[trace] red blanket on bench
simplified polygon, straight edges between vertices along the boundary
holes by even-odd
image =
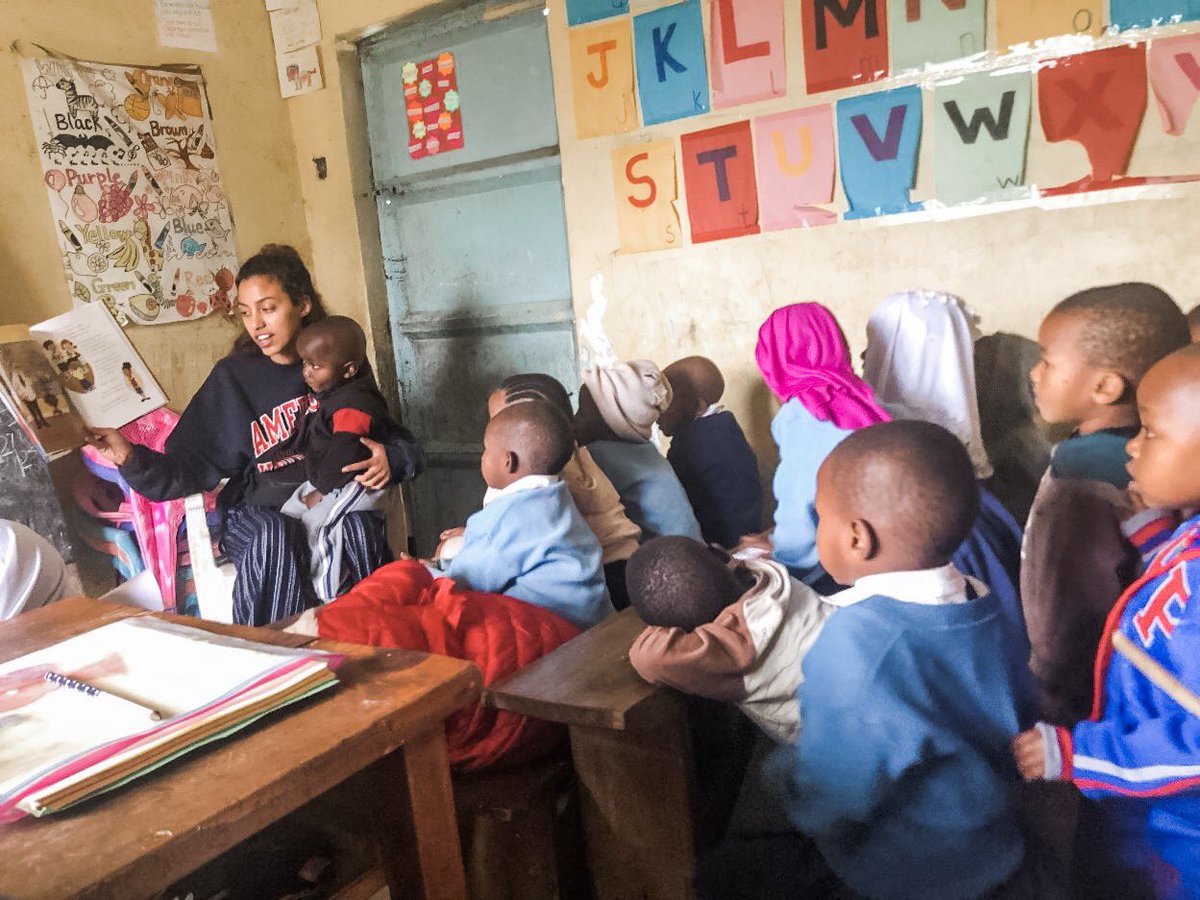
[[[423,564],[415,560],[404,560],[383,566],[349,592],[316,610],[319,637],[381,647],[395,647],[441,654],[474,662],[482,670],[484,686],[519,669],[580,633],[573,624],[547,610],[504,595],[470,591],[457,586],[450,578],[433,578]],[[552,750],[564,738],[561,726],[472,703],[446,721],[446,734],[451,763],[456,771],[465,772],[534,760]]]

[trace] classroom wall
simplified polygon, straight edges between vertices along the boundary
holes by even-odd
[[[268,18],[261,2],[215,2],[212,9],[219,50],[218,54],[161,47],[157,42],[153,0],[107,0],[102,4],[82,4],[68,0],[3,0],[0,9],[0,170],[5,173],[4,198],[0,205],[0,272],[3,276],[0,324],[36,322],[71,308],[28,113],[16,48],[36,54],[34,43],[82,59],[128,63],[198,63],[207,81],[221,173],[234,217],[237,254],[243,260],[267,241],[293,243],[306,257],[310,247],[299,184],[296,155],[286,103],[279,95]],[[213,315],[198,321],[150,327],[130,326],[126,332],[179,410],[186,404],[216,360],[227,351],[241,324]]]
[[[642,254],[617,254],[616,210],[610,171],[613,147],[670,137],[685,133],[763,114],[834,101],[845,95],[913,83],[915,78],[891,78],[866,88],[804,95],[798,2],[784,3],[788,96],[617,135],[576,141],[567,28],[561,2],[552,2],[550,36],[556,83],[574,293],[579,309],[588,305],[590,278],[600,272],[608,299],[607,332],[622,357],[648,357],[664,364],[692,352],[711,356],[727,375],[726,403],[738,414],[767,472],[773,467],[774,451],[767,428],[775,407],[755,368],[753,353],[758,325],[773,308],[795,301],[818,300],[831,307],[842,322],[856,356],[863,348],[866,317],[888,292],[921,286],[960,294],[980,313],[984,332],[1003,330],[1034,337],[1039,319],[1052,304],[1073,291],[1099,283],[1136,279],[1158,282],[1187,308],[1200,302],[1200,287],[1192,260],[1200,229],[1195,212],[1200,186],[1189,185],[1157,190],[1171,199],[1137,199],[1097,204],[1105,195],[1066,201],[1067,208],[1003,211],[944,221],[900,221],[893,217],[777,232]],[[1130,170],[1131,174],[1200,172],[1200,116],[1194,116],[1184,138],[1163,134],[1152,96]],[[1087,173],[1086,158],[1078,144],[1050,145],[1043,140],[1034,106],[1028,166],[1047,185],[1069,182]],[[932,197],[931,102],[925,94],[922,150],[914,199]],[[665,4],[632,2],[633,13]],[[709,3],[703,2],[705,30],[709,35]],[[846,208],[839,184],[836,208]],[[679,169],[679,195],[685,193]]]
[[[1054,209],[1020,209],[938,221],[873,220],[767,234],[643,254],[619,255],[610,162],[612,148],[841,97],[847,92],[830,92],[809,100],[803,92],[798,2],[785,2],[788,96],[615,136],[576,140],[563,0],[550,0],[548,21],[555,80],[574,298],[579,319],[590,305],[589,279],[600,273],[609,304],[604,326],[619,355],[667,361],[698,351],[712,357],[727,374],[726,403],[740,416],[768,472],[775,461],[767,425],[775,407],[757,375],[752,356],[757,326],[771,309],[796,300],[819,299],[838,312],[856,354],[862,349],[864,324],[872,307],[890,291],[911,287],[939,288],[961,294],[979,311],[984,331],[1006,330],[1034,337],[1041,313],[1066,294],[1096,283],[1142,278],[1161,284],[1186,307],[1200,301],[1200,289],[1189,265],[1200,231],[1194,211],[1200,185],[1152,189],[1150,200],[1135,192],[1070,199]],[[289,101],[316,275],[328,294],[337,290],[346,304],[365,298],[382,363],[390,357],[385,300],[353,41],[415,14],[428,15],[435,5],[419,0],[319,0],[324,33],[322,50],[327,89]],[[1133,174],[1176,173],[1200,169],[1200,114],[1182,139],[1163,134],[1152,99],[1130,169]],[[1072,180],[1086,171],[1083,151],[1076,145],[1047,145],[1034,114],[1028,164],[1046,185]],[[920,199],[933,193],[926,139],[914,197]],[[318,181],[311,158],[325,156],[329,177]],[[631,0],[634,14],[665,4],[653,0]],[[463,97],[465,136],[470,141],[470,97]],[[879,82],[878,89],[914,81],[910,78]],[[333,121],[346,121],[345,131],[327,127]],[[493,15],[507,4],[489,3]]]

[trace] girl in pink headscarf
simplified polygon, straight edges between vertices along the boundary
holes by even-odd
[[[816,519],[813,506],[818,468],[832,449],[854,429],[890,419],[887,413],[876,403],[870,387],[854,373],[845,337],[832,313],[818,302],[797,303],[775,310],[760,327],[755,357],[767,385],[783,404],[770,426],[781,457],[772,483],[777,504],[771,541],[773,556],[800,577],[812,582],[824,575],[818,564],[815,543]]]

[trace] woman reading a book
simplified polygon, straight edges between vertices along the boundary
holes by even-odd
[[[152,500],[167,500],[214,488],[224,477],[229,479],[217,501],[225,513],[222,548],[237,568],[233,599],[235,622],[257,625],[298,613],[317,604],[309,577],[308,544],[301,522],[282,515],[278,509],[304,479],[304,467],[278,451],[307,410],[307,392],[295,343],[301,328],[326,316],[309,272],[294,247],[269,244],[243,264],[236,279],[238,310],[245,330],[229,354],[221,358],[180,417],[161,454],[131,442],[114,429],[93,429],[90,442],[117,466],[132,488]],[[342,469],[357,472],[356,480],[371,490],[414,477],[423,469],[423,454],[411,433],[401,427],[382,444],[362,437],[372,456]],[[343,566],[357,582],[390,558],[381,521],[368,513],[352,513],[346,518]]]

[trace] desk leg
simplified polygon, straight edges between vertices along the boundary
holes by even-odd
[[[576,725],[570,728],[571,749],[578,779],[590,863],[598,897],[604,900],[690,900],[693,896],[694,853],[690,801],[690,748],[686,723],[681,712],[662,721],[654,729],[631,732]]]
[[[443,728],[440,723],[436,728],[411,740],[400,749],[374,764],[371,770],[371,786],[374,791],[382,862],[392,897],[416,900],[466,900],[466,886]]]

